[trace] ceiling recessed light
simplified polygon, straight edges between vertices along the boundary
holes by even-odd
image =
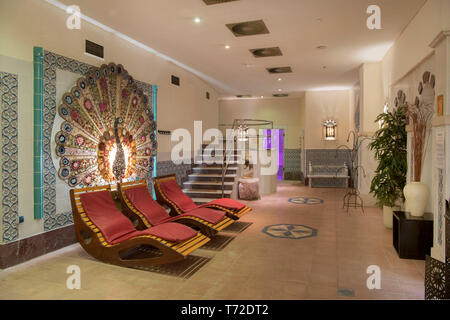
[[[320,45],[316,47],[317,49],[322,50],[329,48],[328,47],[324,45]]]
[[[279,92],[283,91],[281,90],[283,89],[278,89]]]
[[[279,78],[276,80],[281,81],[282,81],[282,78]]]
[[[260,98],[264,98],[264,96],[260,96]]]
[[[229,45],[225,45],[225,49],[230,49],[230,46]]]
[[[201,21],[202,20],[198,17],[197,16],[194,20],[195,23],[200,23]]]

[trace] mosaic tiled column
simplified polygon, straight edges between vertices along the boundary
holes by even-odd
[[[19,236],[18,227],[19,223],[18,202],[18,106],[18,76],[14,74],[0,72],[0,89],[1,137],[0,141],[2,166],[1,167],[1,213],[0,218],[2,219],[1,242],[6,243],[17,240]]]
[[[33,120],[33,175],[34,197],[34,219],[43,219],[43,148],[43,112],[44,98],[43,94],[44,88],[44,70],[43,66],[44,58],[44,50],[40,47],[34,47],[34,75]]]
[[[157,92],[158,88],[155,84],[155,86],[153,86],[152,99],[153,97],[152,103],[153,101],[153,108],[154,120],[156,124],[157,122]],[[157,175],[157,153],[154,157],[153,166],[153,177],[156,177]],[[157,139],[157,129],[156,127],[154,132],[155,136],[155,141],[158,142]],[[156,196],[154,188],[152,188],[153,197],[156,201]]]

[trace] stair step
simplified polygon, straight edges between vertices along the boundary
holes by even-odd
[[[200,167],[196,167],[192,168],[194,173],[201,174],[219,174],[221,175],[223,170],[222,167],[223,166],[213,166],[209,167],[205,166],[198,166]],[[237,167],[228,167],[226,173],[229,174],[236,173],[237,169]]]
[[[184,182],[183,186],[187,188],[197,189],[208,190],[221,190],[222,188],[222,182],[220,181],[186,181],[188,182]],[[224,189],[227,190],[232,190],[233,188],[234,182],[224,182]]]
[[[223,163],[223,161],[222,160],[212,159],[204,159],[202,162],[194,161],[194,165],[222,165]],[[236,160],[235,158],[235,160],[231,160],[227,161],[226,159],[225,163],[227,163],[230,165],[244,164],[245,162],[241,159]]]
[[[222,181],[222,175],[220,174],[213,174],[199,173],[196,173],[188,175],[189,181]],[[226,174],[224,177],[224,181],[229,182],[233,182],[237,175],[235,174]]]
[[[222,196],[222,190],[214,190],[194,189],[183,189],[183,192],[192,198],[198,197],[205,198],[215,199],[223,197]],[[225,190],[224,193],[224,197],[229,198],[231,197],[232,190]]]
[[[222,169],[222,165],[209,165],[203,164],[205,165],[200,165],[192,168],[195,170],[196,169],[210,170],[213,170]],[[236,170],[239,168],[236,166],[228,166],[227,170]]]

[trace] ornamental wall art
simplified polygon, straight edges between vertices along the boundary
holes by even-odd
[[[75,86],[68,92],[63,95],[62,102],[58,109],[58,113],[64,119],[59,132],[55,135],[56,145],[56,154],[59,158],[59,165],[58,176],[71,187],[82,186],[90,186],[108,183],[108,184],[138,178],[144,178],[152,171],[157,150],[157,145],[155,133],[156,125],[149,97],[138,88],[134,80],[122,66],[112,63],[93,69],[87,76],[79,78]]]

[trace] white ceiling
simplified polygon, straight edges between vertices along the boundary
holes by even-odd
[[[307,90],[349,87],[358,80],[357,68],[364,62],[379,61],[427,0],[242,0],[216,5],[206,6],[202,0],[61,0],[66,5],[78,4],[82,13],[216,80],[214,85],[223,97],[239,94],[268,95],[281,92],[293,94]],[[271,34],[240,37],[235,37],[225,25],[260,19],[264,21]],[[367,7],[372,4],[381,6],[382,30],[370,30],[366,27]],[[264,58],[254,58],[249,49],[279,46],[284,56]],[[268,74],[266,67],[291,66],[294,73],[279,75]],[[320,45],[326,45],[328,49],[322,50],[315,49]],[[201,23],[194,23],[194,17],[200,17]],[[231,49],[225,49],[226,43]],[[280,76],[283,81],[276,81]]]

